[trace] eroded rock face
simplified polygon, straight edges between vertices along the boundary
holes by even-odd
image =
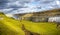
[[[60,15],[60,9],[52,9],[54,10],[50,10],[41,12],[35,12],[31,13],[19,14],[15,14],[15,16],[16,16],[18,20],[26,20],[36,22],[48,22],[49,21],[50,23],[50,20],[53,21],[49,18],[52,17]],[[57,21],[59,21],[58,19]]]
[[[50,17],[48,20],[48,22],[56,22],[58,28],[59,26],[60,28],[60,17]]]
[[[60,22],[60,17],[50,17],[48,20],[48,22]]]

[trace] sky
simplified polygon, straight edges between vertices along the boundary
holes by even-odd
[[[25,13],[36,12],[40,12],[46,10],[55,9],[56,8],[60,8],[60,0],[0,0],[0,11],[5,13],[6,14],[18,14]]]

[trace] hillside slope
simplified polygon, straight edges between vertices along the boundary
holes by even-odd
[[[25,32],[21,29],[22,24],[24,24],[24,25],[26,29],[32,32],[38,33],[42,35],[57,35],[57,34],[60,35],[59,33],[60,33],[60,31],[59,31],[56,29],[56,24],[55,23],[41,22],[39,23],[30,22],[30,21],[24,21],[24,20],[19,21],[11,18],[8,18],[9,17],[3,16],[3,15],[0,15],[3,19],[0,19],[0,35],[25,35]],[[21,24],[21,23],[23,23]]]
[[[21,29],[21,27],[20,29],[21,25],[18,20],[13,20],[15,19],[9,18],[7,17],[2,15],[3,20],[2,18],[0,21],[0,32],[1,30],[0,34],[2,35],[24,35],[24,33]],[[1,34],[1,33],[2,33],[3,34]]]

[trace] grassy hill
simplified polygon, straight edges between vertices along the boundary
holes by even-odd
[[[0,15],[0,16],[4,19],[0,20],[0,32],[1,30],[0,34],[2,35],[24,35],[24,33],[21,29],[20,26],[21,28],[21,23],[20,25],[19,21],[13,19],[5,16],[2,15],[4,14]],[[1,33],[2,33],[3,34],[1,34]]]
[[[5,16],[4,14],[0,14],[0,17],[4,19],[0,19],[0,35],[25,35],[24,31],[21,29],[22,24],[24,24],[24,25],[26,29],[32,32],[38,33],[42,35],[60,35],[60,31],[59,30],[57,30],[56,25],[55,23],[48,23],[48,22],[39,22],[40,23],[30,22],[30,21],[21,20],[21,21],[16,20]],[[21,23],[23,23],[21,24]]]

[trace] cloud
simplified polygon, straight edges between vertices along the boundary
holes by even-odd
[[[6,7],[6,3],[8,3],[8,0],[0,0],[0,9],[2,9]]]
[[[56,0],[0,0],[0,11],[2,11],[6,14],[14,14],[23,13],[36,12],[40,11],[47,10],[55,8],[59,8],[60,6],[60,1]],[[53,4],[52,5],[52,3],[53,3]]]

